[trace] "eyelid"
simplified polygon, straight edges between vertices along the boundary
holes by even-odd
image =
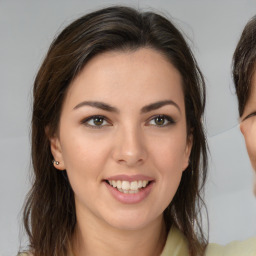
[[[151,124],[148,123],[158,117],[160,117],[165,118],[168,122],[168,123],[163,125],[159,125],[155,124],[156,125],[151,125],[152,126],[161,127],[159,128],[164,127],[175,124],[176,122],[171,116],[163,114],[160,114],[152,116],[145,122],[149,125]]]
[[[249,118],[253,116],[256,116],[256,112],[253,112],[251,113],[244,118],[243,119],[242,121],[244,121]]]
[[[80,123],[88,127],[98,129],[102,128],[106,126],[110,126],[112,125],[109,119],[106,117],[102,115],[93,115],[91,116],[90,116],[81,120]],[[100,118],[107,122],[108,124],[101,125],[97,126],[98,125],[92,125],[88,123],[90,121],[94,119],[95,118]]]

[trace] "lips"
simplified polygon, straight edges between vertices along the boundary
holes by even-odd
[[[104,180],[110,192],[113,196],[115,198],[119,201],[123,203],[137,203],[143,200],[147,197],[151,190],[153,186],[154,180],[150,177],[145,176],[141,175],[128,176],[126,175],[117,175],[119,176],[114,176],[110,177],[105,180]]]

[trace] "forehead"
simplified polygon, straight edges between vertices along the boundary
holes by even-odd
[[[76,98],[76,100],[84,100],[92,98],[95,100],[105,100],[118,103],[120,99],[126,102],[132,103],[138,100],[146,104],[146,101],[157,100],[173,98],[177,100],[183,100],[182,79],[178,70],[171,64],[169,60],[156,50],[146,48],[142,48],[135,51],[113,51],[100,54],[90,60],[70,85],[67,95],[67,101]]]

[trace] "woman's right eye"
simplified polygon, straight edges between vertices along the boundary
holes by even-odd
[[[109,126],[111,125],[106,119],[104,116],[92,116],[85,119],[86,120],[81,121],[81,123],[92,128],[101,128],[105,126]]]

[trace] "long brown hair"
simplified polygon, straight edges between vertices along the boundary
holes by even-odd
[[[49,141],[45,131],[48,127],[48,135],[53,136],[57,130],[63,101],[67,90],[71,82],[91,58],[106,51],[121,50],[135,50],[142,47],[148,47],[156,50],[161,53],[175,66],[182,76],[185,102],[187,127],[188,135],[193,134],[193,143],[189,165],[183,173],[181,181],[175,196],[169,206],[164,212],[164,217],[167,229],[172,225],[177,226],[185,236],[192,256],[203,254],[207,241],[202,230],[201,217],[201,208],[203,204],[200,194],[206,179],[207,165],[207,147],[202,122],[202,116],[205,105],[205,85],[203,77],[190,49],[184,39],[182,35],[170,21],[160,15],[150,12],[139,12],[131,8],[118,6],[103,9],[86,15],[78,19],[63,30],[53,42],[37,75],[34,84],[34,100],[32,120],[32,162],[34,170],[34,183],[28,196],[24,212],[24,224],[30,240],[30,250],[37,256],[67,256],[67,246],[72,236],[76,223],[76,217],[74,199],[74,195],[65,172],[58,172],[52,165],[52,156]]]

